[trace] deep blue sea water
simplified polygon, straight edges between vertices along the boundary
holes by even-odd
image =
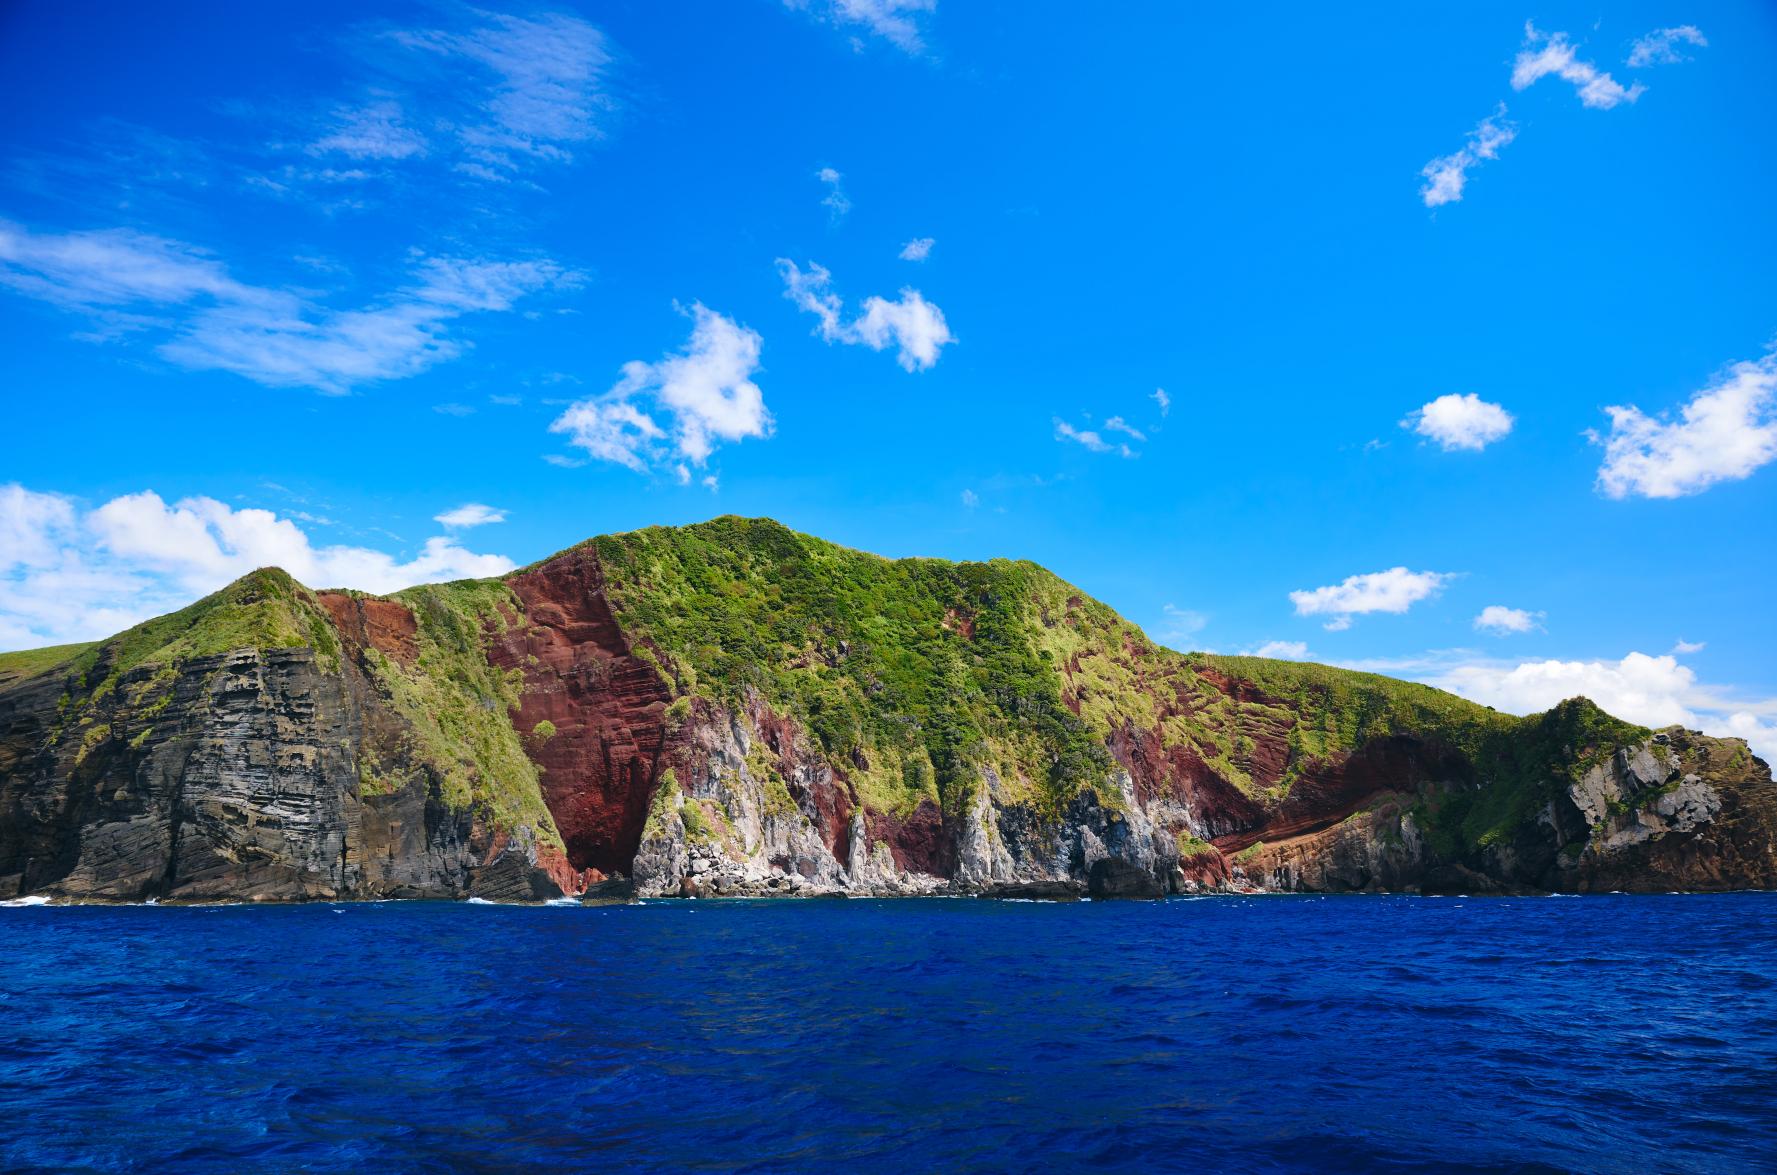
[[[1777,1166],[1777,895],[1509,899],[1267,898],[1057,905],[970,900],[697,902],[599,908],[408,904],[295,908],[0,908],[0,1167],[109,1170],[661,1170],[1324,1170],[1519,1169],[1739,1171]]]

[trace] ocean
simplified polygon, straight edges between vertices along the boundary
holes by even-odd
[[[1777,1166],[1777,894],[1589,898],[1221,897],[1158,902],[1048,904],[973,900],[673,902],[594,908],[393,903],[288,907],[13,907],[0,910],[0,1168],[97,1171],[496,1170],[804,1171],[1107,1170],[1373,1171],[1527,1170],[1735,1172]]]

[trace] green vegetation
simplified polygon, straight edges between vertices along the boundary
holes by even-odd
[[[68,663],[70,670],[83,676],[94,700],[107,694],[124,674],[142,665],[159,665],[164,671],[163,680],[169,682],[176,667],[186,661],[245,648],[272,649],[309,647],[315,650],[317,662],[326,672],[339,672],[340,645],[331,620],[310,591],[279,568],[264,568],[251,573],[186,608],[146,622],[104,642],[88,646]]]
[[[1189,833],[1181,832],[1176,836],[1176,847],[1180,861],[1188,861],[1198,857],[1214,855],[1218,852],[1211,844]]]
[[[0,685],[35,676],[69,662],[96,647],[96,642],[55,646],[4,653],[0,653]]]
[[[1456,858],[1507,841],[1541,812],[1548,802],[1621,747],[1642,741],[1652,733],[1648,729],[1613,718],[1585,697],[1567,700],[1542,715],[1507,719],[1459,747],[1466,752],[1483,788],[1459,790],[1423,799],[1415,813],[1435,850]]]
[[[1052,659],[1042,656],[1033,601],[1066,592],[1065,584],[1030,563],[955,564],[926,558],[891,561],[803,536],[772,522],[725,518],[688,528],[656,528],[593,540],[620,620],[680,697],[696,693],[733,706],[753,688],[774,706],[798,717],[830,761],[842,767],[872,806],[905,813],[927,798],[947,805],[965,801],[985,765],[1052,811],[1082,788],[1099,786],[1111,764],[1100,732],[1065,706]]]
[[[410,753],[438,776],[444,800],[456,809],[480,808],[505,828],[525,823],[536,830],[540,841],[561,848],[561,838],[543,801],[537,767],[526,754],[508,713],[518,705],[523,675],[517,670],[502,673],[487,661],[487,635],[502,632],[521,614],[517,602],[503,582],[496,580],[469,580],[410,588],[391,597],[408,606],[416,620],[418,656],[411,668],[373,649],[365,656],[376,682],[411,725]]]

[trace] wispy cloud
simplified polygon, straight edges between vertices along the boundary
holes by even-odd
[[[508,180],[528,162],[569,163],[575,146],[600,136],[599,116],[614,105],[602,87],[612,59],[602,33],[590,23],[568,14],[548,13],[526,17],[478,12],[473,27],[393,31],[386,36],[403,47],[439,57],[448,65],[447,87],[435,88],[418,99],[428,105],[466,104],[469,115],[453,121],[450,128],[462,157],[455,163],[456,170],[486,180]]]
[[[1736,363],[1691,397],[1676,418],[1647,415],[1635,406],[1609,406],[1610,427],[1607,433],[1588,432],[1590,439],[1604,447],[1605,457],[1597,477],[1597,488],[1608,497],[1676,498],[1699,493],[1720,482],[1744,479],[1777,458],[1777,353],[1776,349],[1760,359]]]
[[[575,402],[550,425],[551,432],[566,434],[570,442],[598,460],[609,461],[640,472],[671,465],[682,484],[691,481],[691,467],[702,467],[720,442],[769,436],[774,424],[752,375],[758,370],[762,339],[757,333],[698,303],[689,308],[694,330],[685,348],[654,363],[631,361],[623,366],[621,379],[602,396]],[[714,490],[713,479],[705,477],[706,486]]]
[[[827,188],[826,192],[821,201],[822,206],[828,209],[832,221],[836,223],[845,217],[851,209],[851,201],[844,191],[842,183],[842,174],[832,167],[821,167],[816,174],[817,180]]]
[[[310,155],[342,154],[352,159],[401,160],[424,155],[427,150],[426,140],[415,130],[405,124],[403,112],[398,102],[382,98],[355,109],[346,108],[336,111],[332,125],[305,148]]]
[[[1626,102],[1633,103],[1646,91],[1640,82],[1625,88],[1608,73],[1599,70],[1591,63],[1580,59],[1565,33],[1544,33],[1527,21],[1523,46],[1515,59],[1511,82],[1513,90],[1522,91],[1546,76],[1557,76],[1573,85],[1583,105],[1598,109],[1609,109]]]
[[[436,257],[416,261],[410,282],[366,307],[339,311],[295,289],[256,286],[234,279],[217,258],[191,245],[128,230],[40,234],[0,221],[0,284],[27,296],[88,315],[105,335],[145,329],[167,335],[156,350],[166,360],[193,369],[227,370],[268,386],[300,386],[337,394],[369,382],[410,376],[459,355],[466,344],[450,332],[453,321],[468,314],[509,310],[525,296],[575,279],[554,262],[539,259],[515,262]]]
[[[1516,136],[1516,128],[1504,118],[1506,108],[1502,102],[1493,114],[1481,121],[1470,133],[1464,146],[1454,153],[1434,159],[1423,167],[1421,174],[1425,181],[1420,193],[1425,206],[1433,208],[1461,201],[1469,172],[1482,162],[1496,159],[1503,148],[1511,143]]]
[[[925,44],[922,18],[937,9],[937,0],[785,0],[786,7],[793,10],[806,11],[840,28],[861,30],[883,39],[910,54],[924,53]],[[854,36],[853,48],[862,50],[863,42]]]
[[[507,511],[478,503],[464,503],[464,504],[436,515],[433,520],[451,529],[459,529],[505,522],[507,515]]]
[[[1054,417],[1053,422],[1056,440],[1078,444],[1094,453],[1115,453],[1125,458],[1134,458],[1139,455],[1125,443],[1109,441],[1102,434],[1095,430],[1077,428],[1059,417]]]
[[[898,257],[903,260],[915,262],[922,262],[928,259],[935,244],[934,238],[927,237],[913,239],[907,242],[899,252]]]
[[[1681,52],[1679,46],[1707,47],[1708,42],[1701,31],[1693,24],[1653,30],[1634,42],[1626,63],[1633,68],[1642,68],[1659,64],[1673,64],[1691,60],[1688,56]]]
[[[1155,401],[1163,418],[1168,417],[1172,401],[1170,395],[1162,388],[1157,388],[1149,397]]]
[[[864,345],[877,352],[896,347],[898,363],[909,372],[928,370],[937,363],[942,348],[955,342],[940,307],[925,300],[919,290],[904,286],[894,301],[874,295],[865,299],[861,313],[847,323],[841,298],[831,290],[831,272],[813,261],[806,272],[785,257],[775,261],[785,285],[785,297],[819,320],[815,333],[828,342]]]

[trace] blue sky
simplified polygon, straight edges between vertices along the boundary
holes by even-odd
[[[887,0],[585,3],[495,10],[446,4],[121,6],[62,0],[0,7],[0,364],[12,439],[0,479],[0,647],[97,637],[272,561],[312,582],[378,589],[521,564],[596,533],[740,512],[885,554],[1042,561],[1177,647],[1304,656],[1427,680],[1516,711],[1584,691],[1629,718],[1700,725],[1776,745],[1777,221],[1777,14],[1766,4],[1391,8],[1374,12],[1130,4],[1095,22],[1075,6]]]

